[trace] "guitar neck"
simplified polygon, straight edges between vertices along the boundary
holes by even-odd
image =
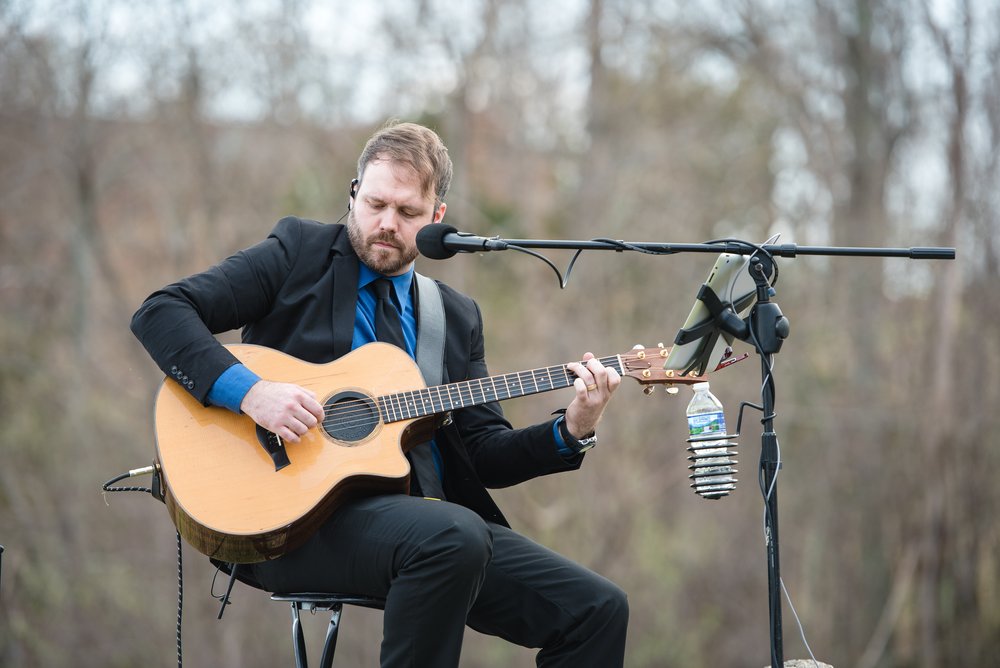
[[[384,422],[392,422],[423,417],[468,407],[566,388],[572,385],[577,376],[564,365],[557,365],[542,368],[430,387],[423,389],[385,395],[378,398],[379,409]],[[619,354],[598,360],[605,366],[624,376],[623,366]]]

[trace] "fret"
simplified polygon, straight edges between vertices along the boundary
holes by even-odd
[[[511,392],[510,386],[508,380],[510,374],[502,376],[504,382],[505,392],[505,399],[509,399],[513,396]]]
[[[437,403],[437,412],[444,412],[448,410],[446,406],[444,398],[442,395],[442,386],[437,386],[436,388],[438,400]]]
[[[536,375],[536,370],[529,371],[531,383],[532,393],[535,392],[541,391],[538,378]]]
[[[612,368],[622,376],[624,373],[620,355],[614,355],[600,360],[602,364],[606,367]]]
[[[419,404],[417,400],[416,392],[410,391],[406,393],[406,403],[409,413],[409,417],[419,417]]]
[[[461,407],[470,406],[474,404],[474,398],[472,388],[471,381],[466,381],[461,384],[461,389],[465,391],[462,394],[462,400]],[[466,401],[466,396],[468,397]]]
[[[549,384],[547,389],[552,389],[556,387],[555,382],[552,375],[552,367],[547,367],[545,370],[547,375]]]
[[[515,373],[517,381],[519,390],[519,395],[522,396],[529,394],[529,391],[524,388],[523,381],[523,372],[520,372],[516,374]]]

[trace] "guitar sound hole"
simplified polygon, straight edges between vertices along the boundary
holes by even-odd
[[[369,396],[356,392],[345,391],[337,394],[328,399],[324,407],[324,413],[323,428],[332,438],[349,443],[363,440],[373,433],[380,421],[378,408],[374,400]]]

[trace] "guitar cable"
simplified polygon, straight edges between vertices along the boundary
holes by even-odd
[[[107,492],[138,492],[149,493],[153,498],[163,502],[163,497],[160,484],[160,474],[159,467],[155,465],[134,469],[110,479],[101,486],[107,506]],[[177,558],[177,575],[178,591],[176,618],[176,651],[178,668],[182,668],[183,664],[182,637],[183,599],[183,572],[182,539],[178,530],[176,534]],[[123,480],[142,475],[152,475],[152,487],[132,486],[112,486]]]

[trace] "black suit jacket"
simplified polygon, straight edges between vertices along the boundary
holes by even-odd
[[[313,363],[327,363],[350,351],[353,334],[359,261],[349,241],[346,227],[291,217],[281,219],[266,240],[228,258],[204,272],[189,277],[151,294],[132,318],[132,330],[161,369],[203,403],[218,376],[238,361],[213,335],[242,327],[242,341],[267,346]],[[583,456],[567,460],[558,454],[552,428],[553,420],[515,431],[504,417],[498,403],[456,410],[453,423],[439,429],[435,437],[444,457],[444,488],[448,500],[469,507],[485,519],[507,525],[505,519],[485,488],[508,486],[538,476],[579,467]],[[487,376],[481,313],[477,304],[468,297],[439,282],[446,315],[445,377],[452,382]]]

